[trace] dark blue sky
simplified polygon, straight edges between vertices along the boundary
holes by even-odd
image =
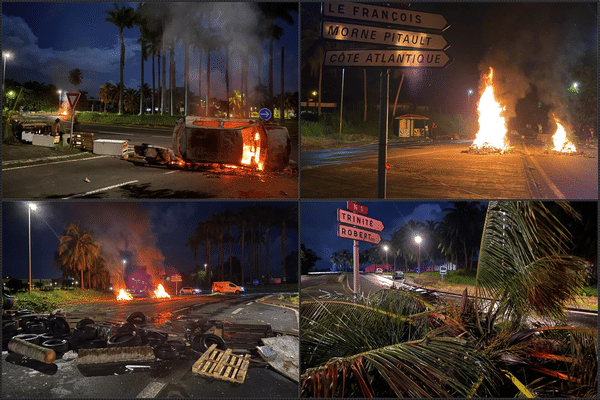
[[[104,20],[108,17],[105,11],[114,8],[113,2],[2,2],[2,49],[15,55],[7,62],[6,77],[22,82],[33,80],[55,85],[64,91],[73,89],[68,80],[68,71],[78,68],[83,72],[83,82],[78,88],[89,92],[88,97],[98,97],[98,88],[106,82],[119,83],[119,69],[120,47],[118,27]],[[298,13],[291,13],[295,22],[293,26],[279,20],[279,24],[284,30],[283,37],[274,43],[274,94],[280,93],[281,48],[285,46],[285,90],[292,93],[298,90]],[[140,84],[140,63],[139,28],[135,26],[131,29],[123,29],[126,48],[124,82],[125,87],[138,89]],[[260,24],[260,19],[254,7],[249,3],[217,2],[219,12],[213,11],[213,22],[216,29],[225,15],[243,16],[243,22],[249,26]],[[225,88],[223,53],[215,51],[211,53],[211,97],[224,96]],[[265,40],[262,44],[262,57],[260,68],[254,57],[250,57],[249,89],[258,83],[259,74],[262,84],[268,84],[268,44]],[[233,51],[230,61],[231,90],[239,89],[240,58]],[[183,87],[184,52],[180,42],[175,51],[176,75],[177,87]],[[191,52],[190,89],[197,94],[198,52]],[[187,25],[191,17],[182,6],[176,10],[183,15],[176,21],[175,25]],[[152,77],[151,59],[145,63],[144,81],[151,87]],[[137,8],[138,2],[117,3],[118,5]],[[206,75],[202,72],[203,94],[206,88]],[[203,71],[207,60],[203,57]]]
[[[346,210],[347,203],[343,201],[302,201],[300,210],[301,216],[301,243],[316,253],[323,260],[317,261],[316,268],[327,269],[332,265],[329,259],[332,253],[345,249],[352,252],[353,240],[337,237],[337,208]],[[442,209],[452,208],[452,203],[446,202],[381,201],[380,201],[360,201],[359,204],[367,206],[369,211],[367,216],[383,222],[385,227],[381,234],[382,240],[388,240],[394,232],[411,220],[421,221],[432,220],[441,221],[446,213]],[[360,241],[358,250],[362,251],[371,247],[370,243]]]
[[[33,278],[56,278],[61,276],[60,270],[53,269],[53,258],[59,243],[58,237],[69,223],[79,222],[81,227],[92,230],[95,240],[101,243],[106,253],[108,268],[122,268],[121,250],[130,251],[140,267],[153,264],[157,267],[172,268],[185,272],[191,271],[195,266],[204,264],[205,252],[203,245],[198,248],[198,259],[195,261],[191,248],[184,246],[200,221],[205,221],[211,213],[216,213],[230,209],[235,210],[256,204],[285,208],[297,202],[234,201],[154,202],[114,202],[106,201],[78,202],[36,201],[37,210],[31,214],[32,268]],[[27,202],[4,201],[2,207],[2,275],[23,278],[28,278],[28,219]],[[270,266],[274,276],[281,271],[281,230],[275,227],[270,230]],[[286,255],[298,250],[298,228],[288,227],[286,235]],[[211,258],[213,269],[217,264],[217,251],[214,245]],[[241,245],[234,243],[233,256],[240,258]],[[229,248],[227,244],[225,252],[228,258]],[[263,246],[262,254],[264,261],[266,254]],[[233,236],[238,234],[234,227]],[[248,250],[247,245],[245,252],[247,258]]]

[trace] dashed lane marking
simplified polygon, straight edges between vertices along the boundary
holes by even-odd
[[[64,199],[68,199],[85,196],[88,195],[116,188],[129,184],[138,182],[138,180],[132,180],[134,181],[130,181],[110,186],[98,189],[80,194],[75,195],[63,198]]]
[[[165,382],[151,382],[135,397],[138,398],[153,398],[157,396],[158,394],[166,384]]]
[[[243,310],[243,308],[239,308],[235,310],[231,313],[233,314],[236,314]]]

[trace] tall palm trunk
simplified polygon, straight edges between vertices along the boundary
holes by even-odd
[[[209,116],[210,100],[210,57],[210,49],[208,49],[207,52],[207,58],[206,77],[207,81],[206,98],[206,105],[205,116]]]
[[[187,117],[188,113],[188,103],[189,81],[189,44],[185,43],[184,52],[184,113]]]
[[[198,91],[199,105],[198,114],[196,115],[200,115],[201,107],[201,96],[202,82],[201,78],[202,60],[202,51],[199,50],[198,53],[199,53],[198,70]]]
[[[367,121],[367,84],[366,73],[366,69],[363,69],[363,73],[364,89],[364,114],[363,121]]]
[[[207,267],[206,271],[207,275],[208,285],[211,285],[211,261],[210,252],[211,248],[210,243],[210,241],[207,237],[206,244],[206,255]]]
[[[166,88],[166,49],[165,51],[164,46],[163,44],[162,61],[163,66],[162,73],[162,82],[163,84],[161,94],[161,115],[164,115],[165,106]]]
[[[271,282],[270,281],[270,273],[269,246],[269,242],[270,226],[266,229],[265,233],[265,237],[266,257],[266,271],[267,283]]]
[[[245,270],[244,255],[245,235],[246,226],[245,221],[242,224],[242,234],[241,239],[242,243],[241,264],[241,269],[242,285],[246,284],[245,283]]]
[[[170,115],[173,116],[174,114],[174,94],[176,86],[175,73],[175,61],[174,56],[175,40],[173,39],[171,44],[170,53],[170,67],[169,71],[170,87]]]
[[[119,115],[123,113],[123,74],[125,59],[125,48],[123,34],[123,29],[121,27],[120,31],[120,34],[119,34],[121,46],[120,65],[120,76],[119,99],[119,106],[118,104],[119,109],[118,113]]]
[[[144,55],[145,57],[144,43],[142,43],[141,60],[141,77],[140,82],[141,80],[140,89],[140,110],[139,114],[142,115],[144,114],[144,98],[145,100],[144,93]]]
[[[273,55],[273,48],[274,40],[272,37],[269,42],[269,83],[268,81],[269,87],[269,106],[272,110],[273,108]]]
[[[227,44],[226,49],[226,59],[225,70],[226,92],[226,99],[225,99],[227,103],[227,116],[229,119],[230,115],[230,106],[229,95],[230,91],[229,72],[229,47]]]
[[[321,101],[322,97],[322,82],[323,62],[321,62],[319,67],[319,71],[318,96],[318,115],[320,118],[322,111]]]
[[[153,52],[152,57],[152,109],[151,114],[154,114],[155,112],[155,97],[156,93],[155,84],[155,71],[154,60],[155,56]]]
[[[286,223],[285,218],[282,222],[281,238],[282,258],[282,283],[284,279],[287,281],[286,276],[285,265],[285,261],[286,255],[285,257],[286,251],[285,253],[286,232]]]

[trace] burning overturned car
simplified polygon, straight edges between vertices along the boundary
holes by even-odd
[[[142,157],[150,164],[159,164],[174,167],[184,168],[189,167],[207,167],[213,164],[229,167],[244,167],[255,170],[261,171],[265,170],[270,171],[287,168],[290,162],[291,144],[289,134],[285,127],[270,123],[248,119],[235,119],[200,117],[191,116],[178,121],[173,133],[173,143],[172,148],[143,144],[134,148],[136,156]]]

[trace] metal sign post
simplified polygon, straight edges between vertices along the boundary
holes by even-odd
[[[380,72],[380,105],[379,128],[379,145],[378,164],[377,197],[381,199],[386,199],[386,173],[388,133],[389,96],[389,69]]]
[[[358,240],[354,240],[353,243],[353,271],[354,285],[353,289],[356,296],[358,294],[360,289],[359,278],[359,247]]]

